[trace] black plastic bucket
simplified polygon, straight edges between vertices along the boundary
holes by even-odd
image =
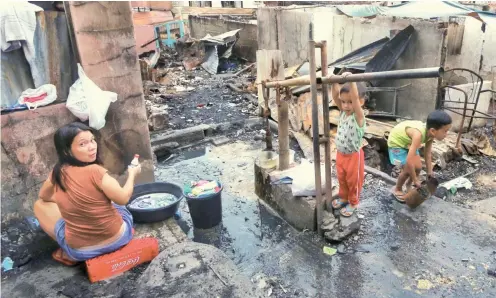
[[[154,182],[134,186],[133,193],[126,207],[132,214],[134,222],[139,223],[151,223],[165,220],[174,216],[178,209],[179,204],[183,197],[182,193],[182,188],[178,185],[172,183],[162,182]],[[177,200],[169,205],[160,208],[147,210],[148,209],[138,209],[130,208],[129,205],[137,198],[144,195],[153,194],[155,193],[167,193],[176,196]]]
[[[185,193],[183,191],[183,196],[185,197],[187,202],[194,227],[200,229],[209,229],[213,227],[218,225],[222,220],[222,205],[221,194],[223,190],[223,185],[220,183],[220,191],[207,197],[199,198],[190,197]]]

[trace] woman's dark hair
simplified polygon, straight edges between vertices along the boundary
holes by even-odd
[[[60,128],[55,132],[54,139],[55,146],[58,157],[58,161],[54,167],[52,175],[52,184],[58,186],[65,192],[67,188],[63,185],[62,178],[63,174],[62,169],[64,165],[67,165],[79,167],[83,167],[92,164],[102,164],[100,160],[98,150],[96,159],[94,162],[88,163],[82,162],[71,155],[71,146],[75,137],[82,131],[90,131],[96,138],[96,131],[82,123],[75,122]]]

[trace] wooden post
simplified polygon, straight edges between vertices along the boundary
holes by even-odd
[[[286,87],[286,96],[285,100],[281,100],[281,89],[277,87],[276,92],[276,100],[278,107],[278,130],[279,152],[279,170],[285,170],[289,168],[289,117],[288,104],[287,100],[291,98],[291,94]]]
[[[270,116],[278,122],[277,106],[275,99],[275,90],[273,89],[265,88],[264,82],[268,80],[284,80],[284,65],[281,51],[277,50],[257,50],[257,72],[258,96],[260,111],[260,115],[266,118],[267,130],[266,138],[267,150],[272,150],[272,146],[269,121],[268,122]]]
[[[269,119],[271,112],[269,104],[269,101],[270,89],[269,89],[265,87],[265,83],[262,83],[263,96],[265,104],[264,116],[266,123],[266,149],[267,151],[271,151],[273,150],[272,137],[270,123]]]
[[[322,101],[323,107],[323,123],[324,127],[323,129],[324,133],[325,145],[325,179],[326,183],[325,185],[326,193],[322,208],[325,208],[325,203],[330,203],[332,199],[332,179],[331,156],[331,145],[330,134],[329,111],[329,100],[328,83],[322,83],[321,88],[323,97]],[[321,68],[322,76],[327,76],[328,74],[327,46],[327,43],[324,39],[324,41],[320,42],[321,56]]]
[[[315,52],[315,41],[311,40],[309,42],[309,53],[310,75],[311,90],[312,104],[312,120],[313,142],[314,158],[315,180],[316,197],[317,223],[317,231],[319,235],[322,235],[322,228],[321,230],[323,207],[322,192],[320,158],[319,129],[318,125],[319,121],[319,116],[317,94],[316,69]]]

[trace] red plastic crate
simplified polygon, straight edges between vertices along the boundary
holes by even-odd
[[[87,272],[89,279],[92,283],[106,279],[127,271],[138,265],[151,261],[158,255],[159,249],[158,240],[149,236],[148,238],[134,239],[130,241],[127,245],[117,251],[94,258],[86,261]]]

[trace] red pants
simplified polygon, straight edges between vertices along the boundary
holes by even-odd
[[[337,176],[339,183],[339,196],[344,200],[348,200],[351,205],[356,205],[359,203],[359,199],[363,184],[364,178],[364,153],[362,149],[359,152],[348,154],[337,152],[336,162]]]

